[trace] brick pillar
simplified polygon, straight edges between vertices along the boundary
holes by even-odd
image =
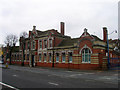
[[[106,60],[108,60],[106,56],[103,57],[102,66],[102,70],[108,70],[108,61]]]

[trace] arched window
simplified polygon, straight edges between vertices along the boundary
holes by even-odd
[[[91,53],[90,49],[86,48],[85,47],[82,51],[82,62],[85,63],[90,63],[91,61]]]

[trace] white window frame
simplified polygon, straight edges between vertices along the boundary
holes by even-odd
[[[89,48],[85,48],[82,50],[82,63],[86,63],[91,63],[91,52]],[[87,55],[87,59],[88,58],[87,60],[89,61],[86,62],[85,59],[86,58],[85,55]],[[89,50],[88,53],[85,53],[85,51],[86,49]],[[89,60],[90,58],[90,62]],[[89,54],[89,52],[90,52],[90,53]],[[90,55],[90,56],[89,57],[89,55]]]
[[[44,49],[47,49],[47,40],[44,40]],[[46,48],[45,46],[46,44]]]
[[[51,64],[52,60],[52,53],[50,53],[49,52],[49,61]],[[50,54],[51,54],[51,58],[50,55]]]
[[[39,49],[42,49],[42,40],[39,40]],[[41,47],[40,48],[40,46],[41,46]]]
[[[47,62],[47,54],[46,53],[44,53],[44,62]],[[45,54],[46,54],[46,58],[45,58]],[[46,59],[46,60],[45,60]]]
[[[39,53],[39,62],[42,62],[42,55],[43,54]],[[40,61],[40,57],[41,55],[41,59]]]
[[[62,53],[62,63],[65,63],[66,60],[66,53]],[[65,60],[63,62],[63,54],[65,54],[64,56],[65,58],[64,57]]]
[[[73,53],[72,52],[68,52],[68,60],[69,58],[72,57],[72,61],[69,60],[69,63],[72,63],[73,60],[73,57],[72,57],[73,56]],[[72,53],[72,56],[70,56],[70,53]]]
[[[59,53],[57,53],[56,54],[56,62],[59,62]],[[57,58],[57,56],[58,57],[58,61]],[[58,56],[57,55],[58,54]]]
[[[49,48],[52,48],[52,43],[53,45],[52,39],[49,39]]]

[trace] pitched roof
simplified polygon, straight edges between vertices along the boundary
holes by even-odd
[[[53,33],[51,34],[55,36],[59,37],[57,36],[65,38],[70,38],[70,36],[67,36],[63,35],[56,30],[54,29],[49,29],[51,30],[42,31],[36,30],[37,32],[37,36],[38,38],[41,37],[48,35],[50,34],[48,33]]]
[[[90,35],[93,37],[94,37],[95,40],[102,41],[102,40],[95,35]]]
[[[75,39],[64,39],[57,47],[69,46],[73,46],[75,42],[76,43],[78,40],[78,38],[73,38]]]

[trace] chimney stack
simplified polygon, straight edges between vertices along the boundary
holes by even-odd
[[[60,27],[61,31],[61,34],[64,35],[64,22],[60,22],[61,29]]]
[[[107,42],[107,28],[105,27],[103,27],[103,41],[106,42]]]

